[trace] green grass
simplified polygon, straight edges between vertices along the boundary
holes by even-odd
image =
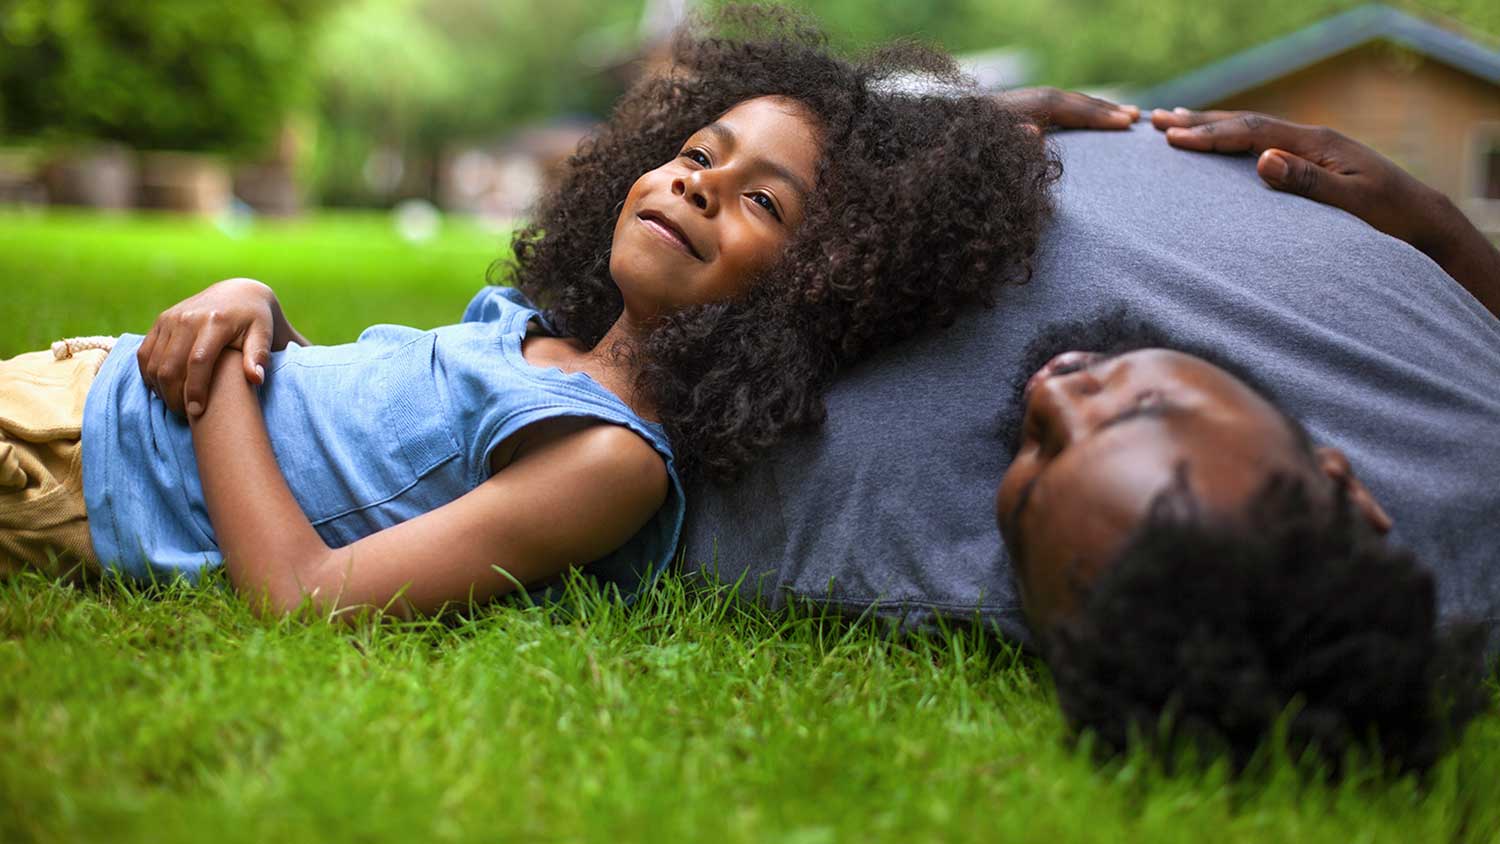
[[[486,233],[469,223],[449,221],[429,243],[413,244],[399,238],[386,214],[343,214],[298,221],[260,221],[233,236],[212,223],[158,215],[101,216],[83,213],[23,213],[0,206],[0,279],[4,279],[4,332],[0,334],[0,357],[45,347],[63,335],[146,333],[158,312],[213,282],[233,276],[255,277],[274,287],[292,324],[317,343],[351,342],[364,327],[385,321],[424,327],[456,322],[470,296],[483,284],[488,264],[505,250],[507,235]]]
[[[1488,714],[1426,780],[1394,778],[1365,767],[1333,786],[1271,753],[1253,776],[1232,782],[1221,766],[1170,777],[1139,756],[1099,767],[1067,743],[1044,670],[967,630],[893,642],[877,627],[801,613],[769,615],[733,602],[725,589],[692,588],[676,577],[628,613],[575,583],[561,614],[515,605],[476,609],[442,623],[334,625],[257,619],[219,585],[75,588],[29,575],[0,584],[0,841],[419,840],[813,842],[858,841],[1238,841],[1487,842],[1500,838],[1500,717]],[[146,328],[153,314],[207,281],[234,274],[261,276],[282,291],[291,318],[317,339],[348,339],[369,321],[433,323],[454,319],[497,247],[495,237],[459,229],[428,248],[401,244],[379,218],[328,218],[256,230],[236,241],[212,229],[171,220],[68,217],[0,217],[0,268],[7,293],[0,310],[0,355],[40,346],[60,335]]]

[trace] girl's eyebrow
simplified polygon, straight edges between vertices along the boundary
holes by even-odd
[[[805,202],[811,192],[806,182],[797,175],[779,163],[765,158],[757,158],[754,163],[770,172],[773,176],[789,184],[799,195],[799,199]],[[725,146],[733,148],[737,140],[733,132],[727,125],[717,121],[708,125],[704,128],[717,137]]]

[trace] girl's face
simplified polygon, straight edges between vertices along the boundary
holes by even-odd
[[[643,321],[689,306],[730,299],[740,296],[752,280],[777,259],[805,214],[821,150],[816,122],[798,102],[782,97],[762,97],[742,102],[688,138],[675,158],[642,176],[632,185],[615,226],[609,272],[623,294],[626,312]]]

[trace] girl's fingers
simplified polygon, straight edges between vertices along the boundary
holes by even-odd
[[[175,328],[160,352],[160,362],[156,369],[158,393],[171,411],[179,415],[184,415],[184,389],[188,361],[193,349],[196,333],[184,327]]]
[[[251,384],[264,385],[266,368],[270,362],[271,331],[269,326],[262,321],[256,321],[247,331],[242,346],[244,371],[247,379]]]
[[[169,344],[174,330],[173,323],[169,322],[164,324],[159,323],[153,330],[155,338],[143,369],[143,377],[149,389],[165,400],[160,383],[160,369],[165,359],[165,350]]]
[[[160,331],[160,320],[152,325],[152,327],[142,342],[137,352],[137,364],[142,378],[149,388],[151,384],[151,376],[150,363],[152,354],[155,348]]]
[[[183,398],[187,416],[194,417],[200,415],[206,407],[210,383],[216,361],[232,337],[228,329],[217,323],[210,323],[198,336],[187,357],[183,391]]]

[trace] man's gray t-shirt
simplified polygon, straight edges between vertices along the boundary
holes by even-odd
[[[793,597],[900,616],[909,625],[934,618],[981,619],[1016,639],[1027,637],[994,515],[994,492],[1008,462],[1000,435],[1022,352],[1044,326],[1124,308],[1187,343],[1212,346],[1259,377],[1320,443],[1338,446],[1396,523],[1390,540],[1413,549],[1437,574],[1443,615],[1492,618],[1500,591],[1500,323],[1427,257],[1342,211],[1267,188],[1256,175],[1252,159],[1178,151],[1145,123],[1125,133],[1063,133],[1053,139],[1064,163],[1057,214],[1043,243],[1032,282],[1002,291],[997,308],[968,313],[954,325],[892,348],[843,376],[829,393],[826,425],[776,447],[727,489],[700,482],[689,491],[684,551],[688,568],[734,582],[776,607]]]

